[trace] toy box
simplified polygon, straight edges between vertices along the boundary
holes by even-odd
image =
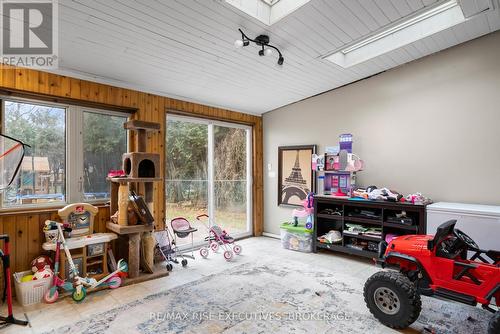
[[[312,252],[312,230],[308,229],[304,225],[299,225],[295,227],[293,224],[284,223],[280,227],[281,240],[283,248],[303,252]]]

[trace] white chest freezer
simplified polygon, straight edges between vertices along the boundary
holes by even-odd
[[[500,250],[500,206],[470,204],[458,203],[438,202],[427,206],[427,234],[435,234],[438,226],[445,221],[453,219],[457,220],[456,228],[461,230],[474,239],[481,249],[490,250]]]

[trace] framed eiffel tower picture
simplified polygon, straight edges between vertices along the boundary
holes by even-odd
[[[312,161],[311,156],[316,153],[316,145],[303,145],[299,146],[282,146],[278,147],[278,206],[302,206],[302,202],[306,199],[308,192],[315,192],[315,173],[311,167]]]

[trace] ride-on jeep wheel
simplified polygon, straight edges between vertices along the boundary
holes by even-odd
[[[500,333],[500,311],[497,311],[492,317],[489,323],[488,330],[488,334],[496,334]]]
[[[381,271],[371,276],[364,285],[364,296],[367,306],[372,314],[383,324],[391,328],[400,329],[406,328],[418,318],[421,310],[421,301],[420,297],[411,281],[404,275],[398,272],[392,271]]]

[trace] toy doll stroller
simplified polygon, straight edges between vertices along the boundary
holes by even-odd
[[[166,262],[166,269],[170,272],[173,268],[173,263],[179,264],[178,258],[181,257],[181,264],[184,268],[187,264],[187,261],[184,257],[182,253],[180,253],[172,236],[167,226],[165,230],[163,230],[154,232],[155,237],[156,241],[155,249],[155,253],[154,257],[156,262]]]
[[[226,261],[230,261],[233,257],[233,252],[237,255],[241,255],[242,248],[240,245],[236,245],[234,238],[228,235],[226,231],[221,229],[218,225],[214,225],[210,227],[204,223],[203,223],[202,218],[208,219],[208,215],[203,214],[196,217],[196,219],[206,226],[208,231],[208,235],[205,239],[208,243],[208,247],[202,247],[199,252],[202,257],[205,258],[209,255],[209,249],[211,249],[215,254],[221,246],[224,250],[223,254]]]

